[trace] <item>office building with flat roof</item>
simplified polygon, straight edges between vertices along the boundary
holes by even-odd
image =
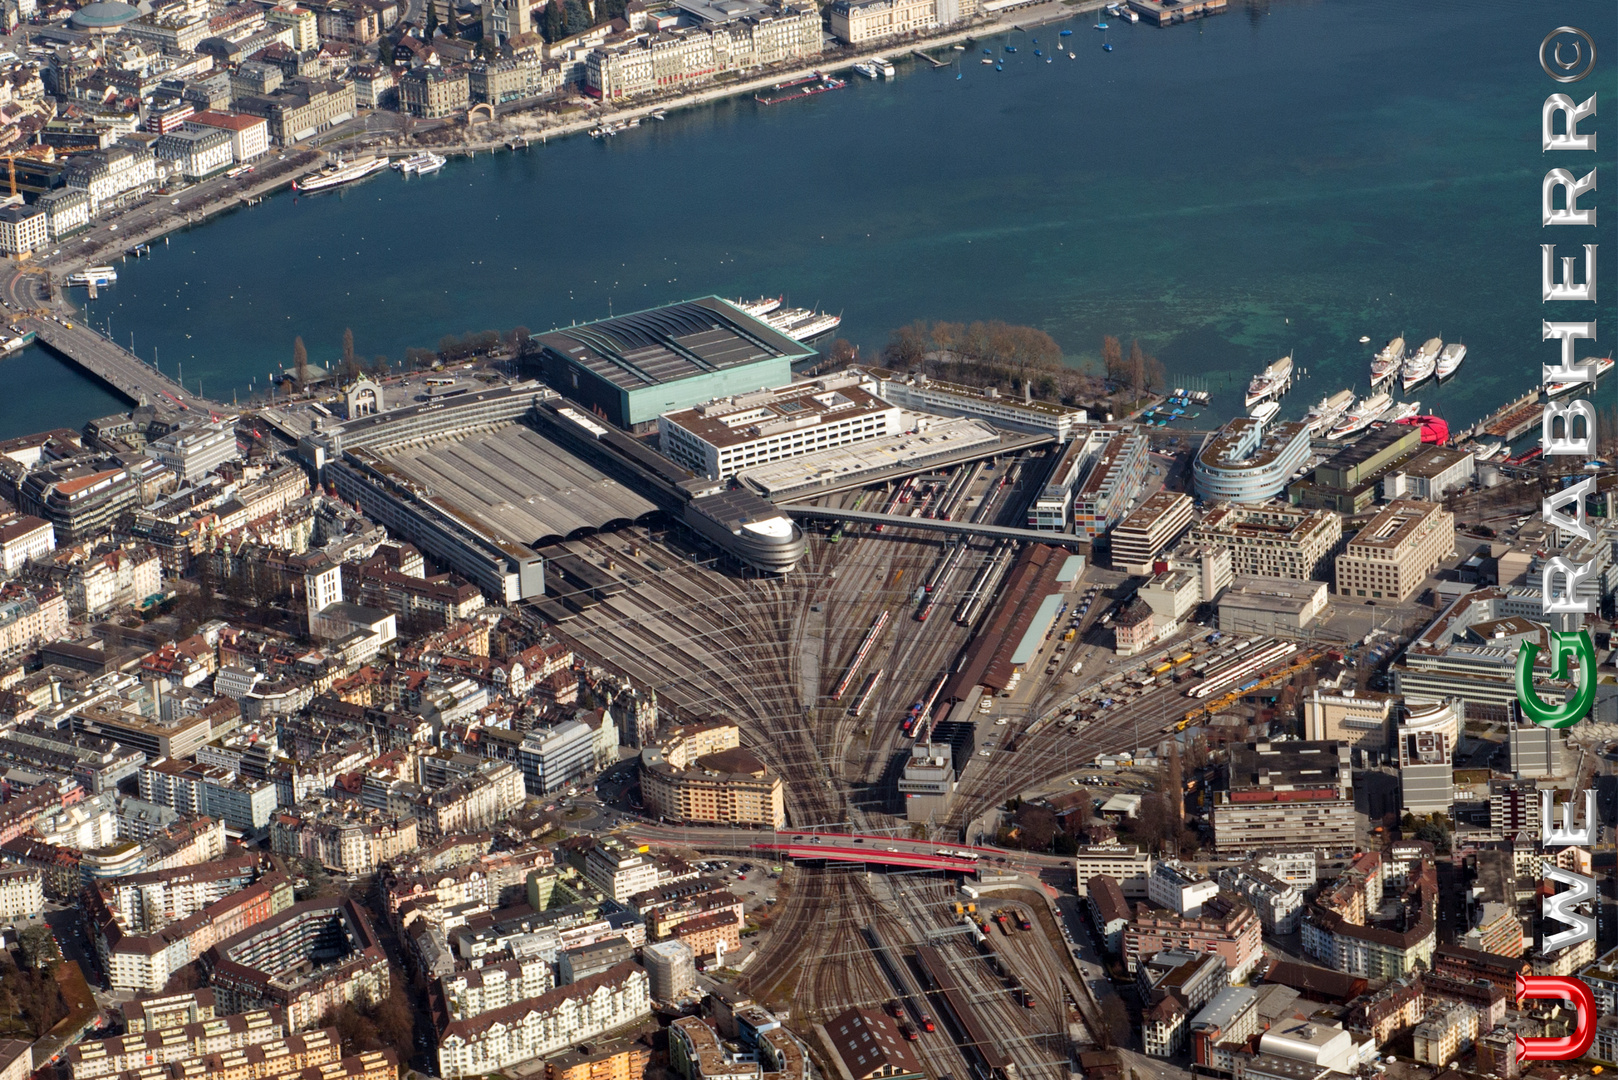
[[[1356,826],[1348,746],[1335,742],[1261,742],[1232,746],[1226,789],[1216,792],[1212,815],[1216,849],[1222,857],[1272,847],[1315,850],[1328,854],[1354,849]]]
[[[1075,857],[1076,889],[1079,896],[1086,896],[1089,882],[1095,877],[1104,876],[1113,880],[1125,898],[1144,900],[1148,897],[1149,881],[1155,861],[1151,853],[1130,845],[1096,845],[1079,848]]]
[[[1328,606],[1328,590],[1326,584],[1319,581],[1239,575],[1219,598],[1217,608],[1219,630],[1232,634],[1293,637],[1301,635]]]
[[[727,479],[742,469],[858,442],[893,436],[902,430],[901,410],[860,387],[852,376],[834,376],[712,400],[689,409],[663,414],[658,419],[659,447],[666,456],[695,473],[716,480]]]
[[[1193,501],[1189,495],[1164,489],[1154,493],[1133,510],[1114,528],[1111,540],[1112,561],[1114,566],[1132,574],[1150,574],[1155,558],[1175,542],[1191,526],[1193,515]]]
[[[717,297],[710,296],[553,331],[536,337],[546,381],[568,397],[600,412],[608,421],[626,429],[655,424],[660,415],[719,398],[790,384],[792,363],[815,356],[814,351]]]
[[[1224,545],[1230,549],[1232,572],[1237,575],[1323,581],[1330,572],[1330,560],[1340,547],[1343,525],[1337,513],[1272,505],[1229,504],[1214,508],[1190,532],[1191,539],[1199,543]]]
[[[1243,416],[1230,420],[1199,449],[1193,461],[1193,483],[1198,499],[1204,502],[1263,502],[1284,492],[1288,480],[1308,462],[1310,450],[1309,426],[1301,422],[1284,422],[1277,424],[1266,433],[1264,420]]]
[[[1384,476],[1382,483],[1383,497],[1388,499],[1407,498],[1436,502],[1440,501],[1450,492],[1467,488],[1475,474],[1475,458],[1472,452],[1451,447],[1428,446]]]
[[[1380,512],[1350,540],[1336,560],[1337,592],[1340,596],[1387,598],[1402,602],[1414,594],[1445,558],[1455,553],[1454,514],[1435,503],[1397,500]]]
[[[1293,504],[1309,509],[1323,509],[1351,515],[1367,511],[1376,501],[1383,477],[1415,456],[1421,449],[1420,428],[1405,425],[1388,425],[1367,434],[1351,445],[1339,451],[1318,466],[1307,477],[1288,486],[1288,497]]]

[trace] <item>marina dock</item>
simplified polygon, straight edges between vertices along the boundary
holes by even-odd
[[[209,413],[230,413],[229,407],[186,391],[180,384],[97,332],[77,322],[60,323],[52,319],[35,317],[19,320],[19,324],[35,333],[40,344],[97,378],[124,398],[135,404],[150,404],[166,418],[182,416],[206,421]]]
[[[942,68],[948,65],[923,51],[920,47],[911,50],[912,55],[928,62],[935,68]]]
[[[1510,402],[1476,424],[1473,431],[1510,442],[1525,433],[1540,422],[1543,410],[1540,401],[1540,394],[1536,389]]]

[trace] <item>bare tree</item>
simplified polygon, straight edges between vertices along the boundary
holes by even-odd
[[[1119,339],[1110,335],[1103,337],[1102,354],[1105,374],[1108,379],[1118,383],[1123,382],[1124,376],[1121,346]]]

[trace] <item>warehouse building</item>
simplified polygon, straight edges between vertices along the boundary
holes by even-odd
[[[814,357],[816,353],[718,297],[711,296],[557,330],[535,337],[545,378],[560,392],[626,429],[649,429],[663,413],[689,408],[703,402],[791,383],[793,362]]]
[[[1298,637],[1327,609],[1328,591],[1325,582],[1264,577],[1238,576],[1221,596],[1217,604],[1219,629],[1227,634],[1273,637]]]

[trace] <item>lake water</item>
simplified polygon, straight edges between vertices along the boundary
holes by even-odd
[[[693,109],[600,143],[580,136],[518,153],[454,161],[433,177],[407,179],[392,173],[345,192],[298,198],[288,192],[160,243],[150,258],[122,263],[119,282],[88,308],[90,320],[208,394],[228,400],[289,361],[298,334],[317,363],[333,361],[349,326],[362,356],[389,355],[473,329],[558,326],[698,295],[774,296],[843,313],[841,335],[875,353],[893,328],[916,319],[1002,319],[1048,330],[1074,364],[1097,364],[1103,334],[1139,339],[1177,379],[1204,379],[1222,416],[1240,410],[1239,390],[1251,373],[1289,351],[1309,373],[1282,411],[1295,417],[1324,392],[1365,385],[1367,357],[1392,335],[1465,341],[1470,355],[1457,380],[1413,394],[1461,425],[1529,387],[1550,351],[1540,343],[1539,256],[1540,104],[1552,87],[1534,57],[1540,38],[1559,23],[1581,26],[1595,35],[1604,66],[1574,90],[1614,102],[1596,124],[1608,159],[1617,139],[1618,9],[1606,0],[1435,0],[1235,4],[1227,15],[1167,30],[1115,23],[1104,36],[1079,18],[1052,64],[1033,54],[1058,41],[1059,25],[976,44],[948,71],[905,61],[892,84],[853,79],[849,89],[767,109],[746,98]],[[92,382],[34,348],[7,361],[13,391],[0,407],[0,435],[70,425],[123,406]],[[1603,262],[1604,355],[1613,339],[1614,252]],[[1601,186],[1593,203],[1612,216],[1617,177]],[[979,64],[986,45],[1006,69]]]

